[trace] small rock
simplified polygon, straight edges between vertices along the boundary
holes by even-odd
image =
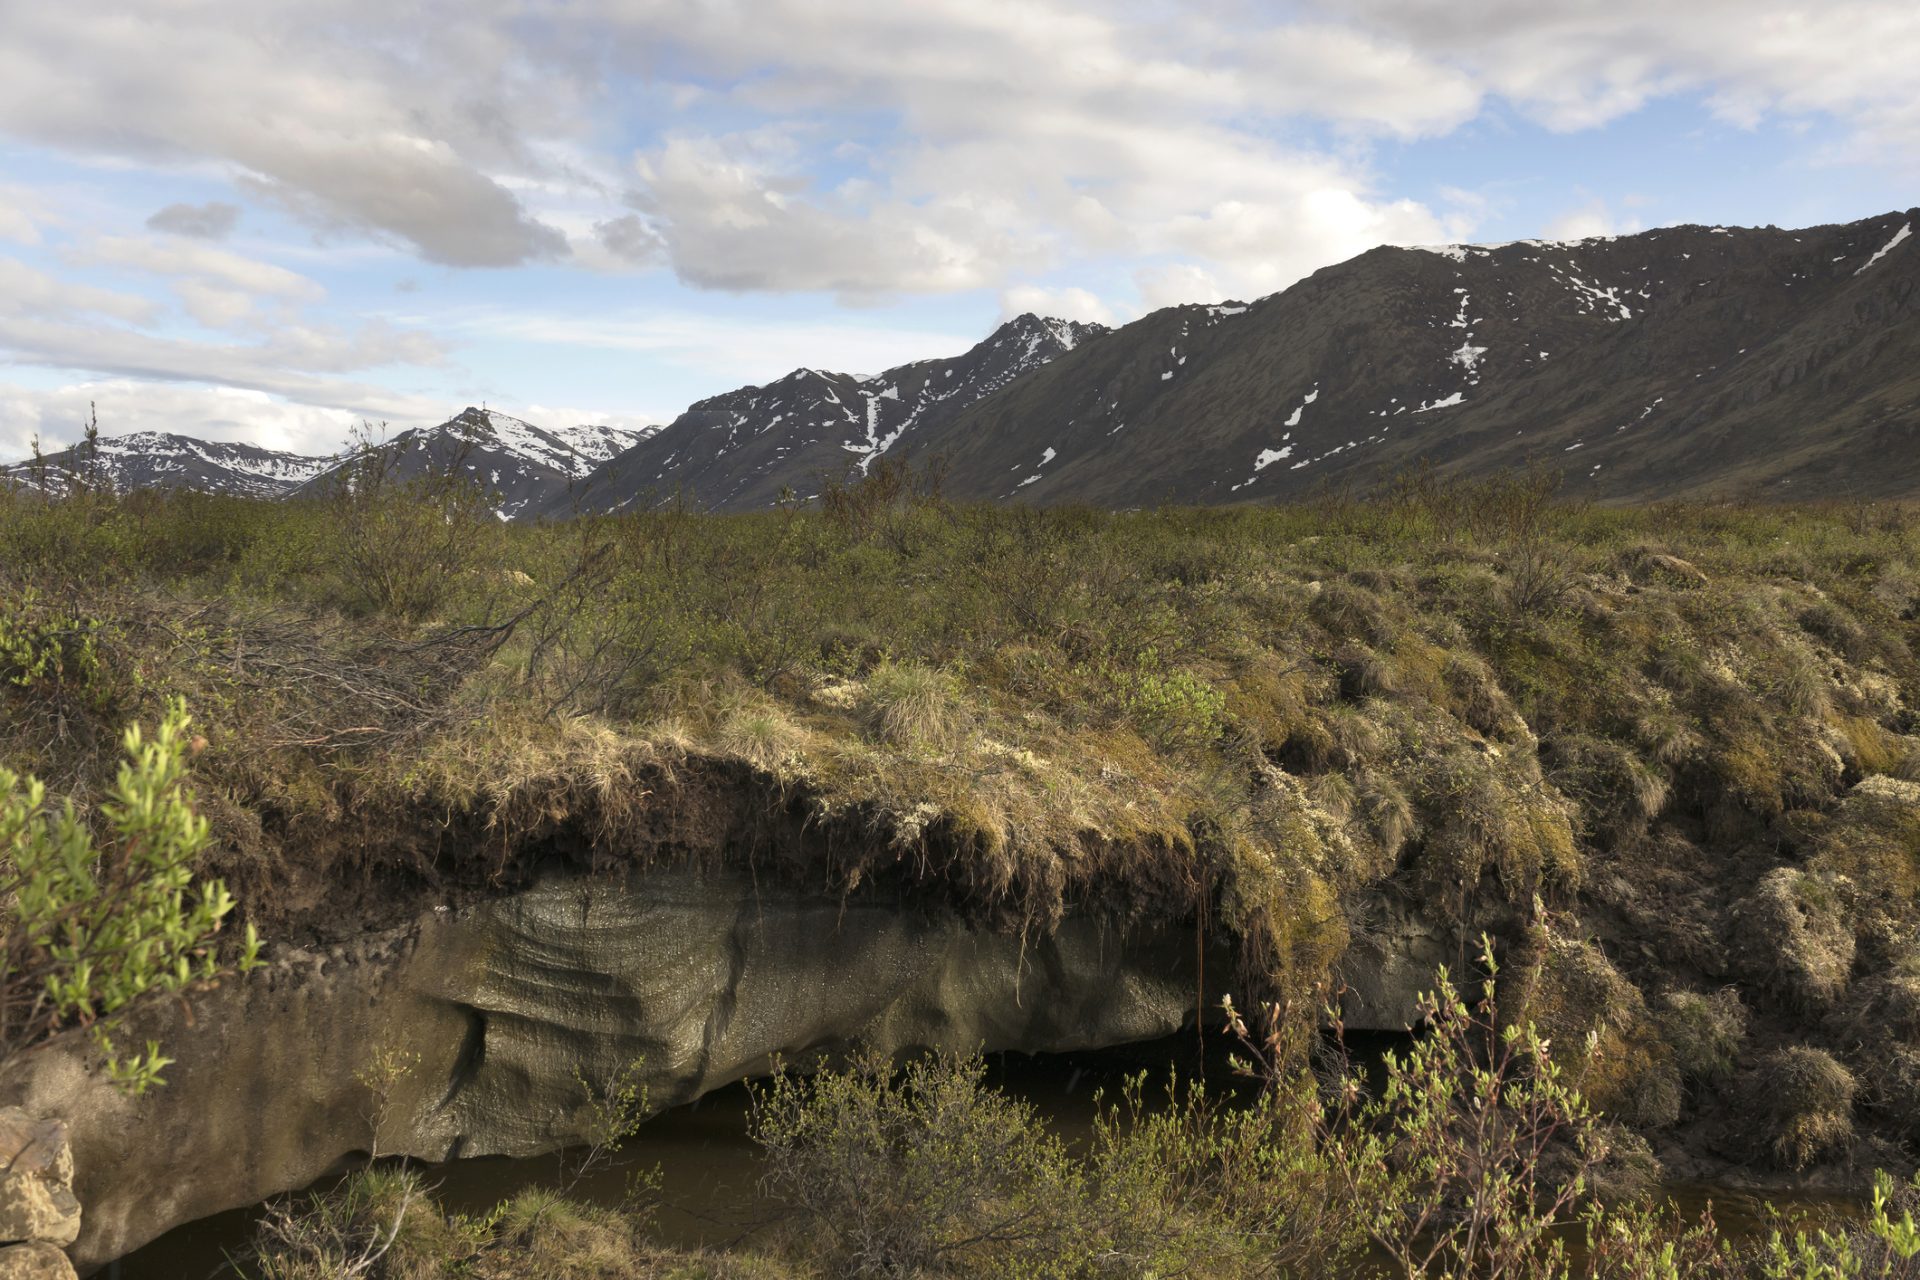
[[[1637,548],[1624,554],[1620,560],[1621,567],[1636,585],[1645,586],[1658,584],[1684,588],[1697,588],[1707,586],[1710,580],[1707,575],[1691,562],[1676,556],[1648,548]]]
[[[79,1235],[81,1206],[70,1190],[37,1174],[14,1172],[0,1178],[0,1242],[41,1241],[63,1246],[73,1243]]]
[[[71,1154],[66,1125],[58,1119],[36,1120],[18,1107],[0,1108],[0,1174],[9,1172],[38,1173],[56,1182],[70,1185],[73,1175]]]
[[[33,1242],[0,1248],[0,1280],[77,1280],[77,1274],[66,1254],[54,1246],[43,1242]]]

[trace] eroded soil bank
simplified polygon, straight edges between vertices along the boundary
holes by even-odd
[[[1208,950],[1190,925],[1073,915],[1037,936],[977,927],[937,906],[758,889],[748,875],[661,869],[617,880],[554,876],[516,894],[428,912],[412,924],[313,952],[293,950],[199,1003],[193,1028],[174,1023],[167,1086],[129,1100],[58,1049],[35,1057],[8,1084],[33,1110],[70,1117],[85,1223],[74,1257],[86,1266],[118,1257],[175,1225],[305,1185],[358,1154],[372,1151],[438,1161],[467,1156],[529,1156],[583,1141],[589,1105],[627,1063],[640,1062],[651,1110],[669,1107],[773,1067],[863,1042],[889,1052],[925,1048],[1052,1053],[1158,1039],[1194,1019]],[[368,1076],[368,1063],[385,1058],[406,1064],[387,1086]],[[1210,957],[1227,973],[1231,956]]]

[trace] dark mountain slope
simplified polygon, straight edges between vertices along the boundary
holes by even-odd
[[[1328,482],[1368,484],[1423,462],[1463,475],[1544,459],[1569,471],[1573,492],[1616,500],[1691,494],[1920,494],[1920,236],[1920,210],[1850,224],[1797,231],[1683,227],[1578,242],[1374,250],[1247,307],[1182,307],[1155,313],[1051,364],[924,437],[916,447],[951,459],[947,490],[957,496],[1119,504],[1279,500]]]
[[[917,450],[930,433],[977,402],[1107,331],[1103,327],[1025,315],[1006,323],[985,340],[959,357],[918,361],[870,378],[803,368],[765,386],[744,388],[696,403],[664,429],[596,471],[584,484],[585,502],[566,494],[549,506],[550,515],[567,515],[574,509],[616,511],[684,494],[700,507],[724,510],[771,506],[786,488],[803,497],[817,493],[823,475],[839,475],[852,466],[862,470],[889,450]]]

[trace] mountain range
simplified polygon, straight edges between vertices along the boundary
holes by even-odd
[[[1021,314],[959,357],[918,361],[871,377],[809,368],[698,402],[662,429],[543,428],[479,408],[393,438],[405,468],[453,462],[498,494],[503,519],[626,510],[671,500],[717,510],[748,510],[817,494],[825,476],[862,474],[882,455],[942,460],[947,494],[960,499],[1129,506],[1284,501],[1329,485],[1363,489],[1418,466],[1462,477],[1540,462],[1565,472],[1571,493],[1608,501],[1690,497],[1920,497],[1920,208],[1849,223],[1797,230],[1688,226],[1578,240],[1374,249],[1259,300],[1165,308],[1117,329]],[[102,442],[96,466],[120,488],[170,484],[266,497],[313,491],[338,463],[147,432]],[[78,469],[70,450],[42,460],[40,477]],[[0,473],[33,480],[20,465]]]
[[[207,441],[165,432],[140,432],[121,436],[101,436],[91,451],[84,444],[54,452],[35,460],[0,467],[0,478],[34,488],[63,488],[75,483],[108,486],[119,491],[147,488],[181,488],[255,498],[281,497],[326,468],[330,460],[261,448],[250,444]]]

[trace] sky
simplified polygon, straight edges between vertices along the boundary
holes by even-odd
[[[694,400],[809,366],[863,373],[964,349],[1022,310],[1118,324],[1170,303],[1259,297],[1375,245],[1581,237],[1683,223],[1800,226],[1862,218],[1920,204],[1920,7],[1909,0],[1454,0],[1198,0],[100,0],[87,6],[0,0],[0,461],[74,441],[93,403],[105,434],[157,429],[320,454],[336,450],[356,422],[430,425],[475,402],[545,424],[666,422]]]

